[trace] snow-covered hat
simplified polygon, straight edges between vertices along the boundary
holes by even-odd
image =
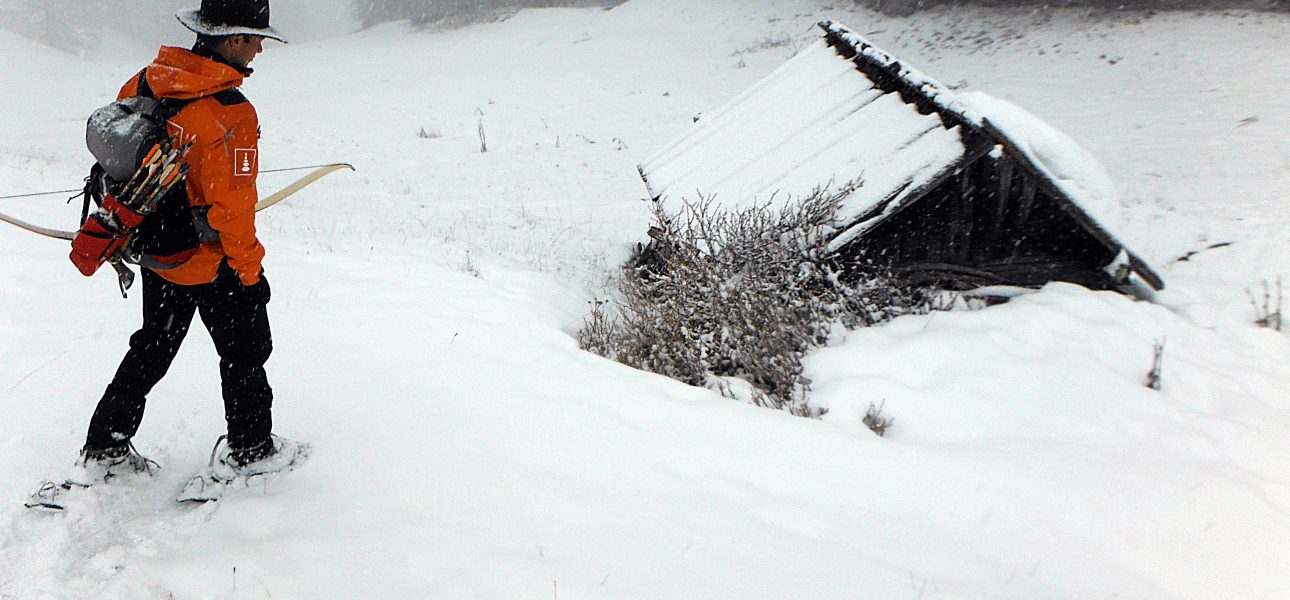
[[[176,13],[176,18],[187,28],[199,34],[215,36],[246,35],[254,35],[266,37],[287,43],[280,32],[269,25],[270,13],[269,0],[202,0],[200,8],[184,9]]]

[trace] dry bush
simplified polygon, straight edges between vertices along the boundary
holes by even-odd
[[[880,437],[885,437],[886,430],[893,424],[894,419],[883,414],[885,407],[885,400],[877,406],[871,402],[862,421],[864,425]]]
[[[749,45],[732,52],[731,56],[740,56],[780,48],[787,48],[794,57],[803,47],[815,41],[814,37],[803,39],[799,39],[787,33],[771,33],[755,41]]]
[[[578,333],[579,348],[613,360],[617,360],[617,348],[614,340],[618,334],[615,319],[606,311],[611,301],[596,299],[588,303],[591,307],[590,316],[585,319],[583,327]]]
[[[632,257],[619,284],[619,315],[613,319],[598,303],[580,336],[582,347],[623,363],[691,384],[721,390],[730,389],[715,378],[739,378],[754,386],[753,402],[804,416],[819,416],[805,401],[809,382],[803,375],[802,357],[809,349],[825,344],[837,325],[852,327],[871,325],[904,313],[926,311],[921,294],[911,293],[888,277],[868,276],[860,281],[843,281],[827,247],[839,204],[856,189],[851,185],[835,192],[824,190],[777,210],[765,204],[734,211],[723,211],[710,199],[684,204],[674,217],[656,203],[652,242]]]

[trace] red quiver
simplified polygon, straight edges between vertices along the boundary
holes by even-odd
[[[102,205],[88,217],[73,240],[70,258],[84,276],[91,276],[106,262],[113,259],[124,246],[146,216],[119,202],[110,194],[105,196]]]

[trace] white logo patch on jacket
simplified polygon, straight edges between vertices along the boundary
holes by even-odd
[[[234,176],[245,177],[252,177],[258,172],[257,153],[257,149],[236,149],[234,153]]]

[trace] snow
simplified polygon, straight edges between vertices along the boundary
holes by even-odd
[[[1164,308],[1111,293],[1092,294],[1071,284],[1052,284],[1039,292],[984,311],[899,319],[888,326],[852,332],[842,344],[820,351],[808,361],[817,401],[831,409],[823,420],[862,435],[860,421],[871,402],[896,419],[886,438],[910,451],[904,471],[920,473],[918,497],[904,500],[911,513],[894,521],[971,534],[972,541],[955,560],[976,565],[979,580],[1004,580],[1034,568],[1023,587],[957,589],[965,597],[1100,597],[1115,592],[1128,597],[1256,597],[1281,595],[1287,583],[1275,562],[1284,556],[1284,511],[1290,492],[1282,483],[1288,470],[1275,458],[1281,451],[1286,393],[1290,393],[1290,368],[1265,359],[1286,341],[1272,332],[1239,344],[1190,323]],[[1164,342],[1164,389],[1157,393],[1143,385],[1156,340]],[[921,505],[923,497],[956,497],[953,511]],[[1241,575],[1216,578],[1215,571]],[[873,483],[880,490],[896,484]]]
[[[69,468],[93,408],[138,322],[138,296],[120,300],[111,275],[83,278],[67,263],[65,246],[4,225],[0,234],[0,500],[0,596],[3,600],[220,598],[1276,598],[1290,595],[1283,565],[1290,556],[1290,339],[1258,326],[1246,290],[1290,274],[1290,97],[1270,92],[1290,87],[1285,15],[1235,12],[1106,18],[1074,10],[1023,14],[973,8],[890,18],[808,2],[633,0],[615,9],[526,10],[508,21],[435,34],[397,25],[267,50],[245,88],[262,118],[265,168],[349,161],[360,170],[332,175],[261,216],[276,351],[269,363],[277,433],[315,444],[304,468],[218,505],[185,508],[172,502],[184,481],[206,462],[223,425],[216,358],[206,335],[196,330],[153,395],[136,445],[165,467],[154,481],[136,489],[108,490],[73,515],[30,514],[20,504],[39,482]],[[1153,304],[1058,283],[988,309],[905,317],[884,326],[845,333],[806,360],[813,401],[831,411],[815,421],[735,402],[581,352],[572,337],[614,268],[649,225],[648,203],[635,167],[790,59],[791,46],[742,52],[775,34],[809,45],[822,17],[851,24],[897,57],[1029,109],[1097,158],[1121,190],[1117,227],[1171,284]],[[89,157],[81,144],[85,122],[156,49],[87,59],[68,56],[0,30],[0,45],[23,92],[0,95],[0,195],[79,187]],[[0,213],[67,228],[80,211],[55,197],[0,200]],[[859,424],[868,404],[883,403],[894,424],[881,439]],[[1165,342],[1162,391],[1143,385],[1157,339]],[[286,172],[261,177],[266,194],[294,178]],[[1219,242],[1234,242],[1176,263],[1174,258]],[[478,152],[481,121],[490,152]]]

